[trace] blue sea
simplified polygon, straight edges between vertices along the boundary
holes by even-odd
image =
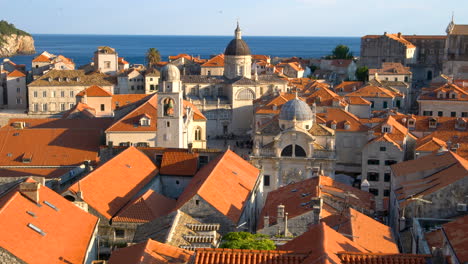
[[[89,63],[92,59],[93,53],[98,46],[110,46],[116,49],[120,57],[124,57],[130,64],[143,64],[145,52],[152,47],[157,48],[160,52],[164,61],[169,56],[185,53],[203,58],[208,58],[212,55],[223,53],[225,48],[233,36],[153,36],[131,35],[61,35],[33,34],[37,54],[46,51],[57,55],[61,54],[74,60],[77,66]],[[274,57],[287,57],[318,58],[330,54],[334,47],[339,44],[347,45],[355,56],[359,56],[360,46],[360,37],[317,37],[243,36],[251,50],[252,54],[262,54]],[[11,58],[15,63],[26,64],[30,69],[32,59],[38,54],[17,56]]]

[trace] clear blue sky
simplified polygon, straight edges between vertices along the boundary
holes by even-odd
[[[390,32],[401,32],[405,34],[443,34],[453,11],[455,12],[455,22],[459,24],[468,24],[468,0],[289,0],[145,0],[13,0],[0,0],[0,17],[31,33],[66,34],[119,34],[142,35],[232,35],[238,17],[245,35],[260,36],[358,36],[369,34],[381,34],[385,31]]]

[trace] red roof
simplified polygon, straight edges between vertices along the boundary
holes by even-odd
[[[188,176],[192,176],[196,174],[198,167],[198,159],[199,153],[193,153],[177,151],[166,151],[163,155],[161,165],[160,174],[165,175],[173,175]]]
[[[321,223],[311,227],[308,231],[290,241],[284,245],[279,247],[279,249],[293,251],[297,253],[308,253],[307,258],[300,264],[332,264],[341,263],[337,253],[342,251],[361,252],[368,252],[356,243],[341,234],[337,232],[327,225],[323,223]]]
[[[144,154],[134,147],[130,147],[125,150],[90,173],[68,189],[76,193],[81,189],[86,203],[97,211],[103,216],[110,219],[132,199],[144,186],[148,184],[158,171],[153,162]]]
[[[101,87],[96,85],[93,85],[89,87],[78,93],[77,96],[81,96],[82,97],[86,95],[86,96],[91,97],[112,97],[112,94]]]
[[[112,108],[114,109],[121,108],[141,100],[149,96],[150,95],[144,94],[115,94],[113,95],[112,96]]]
[[[108,262],[110,264],[166,264],[170,263],[175,264],[183,264],[188,263],[193,253],[193,252],[169,245],[158,242],[148,238],[148,241],[137,244],[127,247],[118,249],[113,252]]]
[[[350,205],[367,210],[374,210],[374,196],[369,193],[339,182],[325,176],[319,176],[281,187],[273,191],[269,192],[262,210],[259,219],[264,219],[265,216],[269,216],[270,225],[276,224],[277,206],[281,204],[285,206],[285,210],[288,214],[289,218],[293,218],[299,216],[312,210],[309,206],[303,206],[303,204],[309,202],[314,197],[330,197],[335,200],[343,200],[344,193],[350,193],[359,198],[357,199],[352,196],[349,197],[349,201]],[[263,229],[263,221],[258,221],[258,229]],[[301,194],[309,194],[305,196]]]
[[[136,131],[143,132],[152,132],[157,130],[157,94],[151,96],[148,100],[144,101],[141,105],[136,108],[123,117],[119,119],[106,130],[106,132]],[[149,126],[143,126],[139,125],[140,119],[145,114],[149,115],[151,120]]]
[[[146,223],[151,221],[159,217],[164,216],[171,212],[175,207],[176,201],[160,194],[152,190],[148,190],[148,191],[128,204],[113,218],[112,222],[123,222],[142,223]]]
[[[203,67],[224,67],[224,54],[220,54],[216,56],[208,60],[208,61],[201,65]]]
[[[226,216],[234,222],[238,221],[242,211],[244,204],[255,184],[260,171],[255,167],[230,150],[227,150],[224,154],[220,155],[199,170],[177,201],[178,209],[196,195],[198,195],[220,212]]]
[[[338,232],[346,236],[370,252],[377,253],[399,253],[398,247],[395,242],[391,228],[351,208],[348,208],[339,215],[333,215],[320,220]]]
[[[378,263],[393,264],[412,263],[410,264],[422,264],[431,263],[431,255],[413,254],[398,254],[376,253],[370,253],[348,252],[339,252],[338,255],[340,259],[342,264],[374,264]]]
[[[214,248],[201,248],[196,250],[194,264],[216,264],[220,263],[253,264],[269,263],[282,264],[295,264],[302,263],[306,256],[306,254],[296,253],[290,251],[268,250],[231,249]]]
[[[39,200],[38,205],[21,193],[18,186],[0,198],[0,247],[6,250],[26,263],[61,263],[65,261],[69,263],[84,263],[88,248],[98,223],[98,218],[84,211],[47,187],[40,185],[38,190],[39,194]],[[25,181],[34,185],[35,181],[30,178]]]
[[[50,58],[49,57],[44,55],[45,54],[40,54],[40,55],[33,59],[32,62],[50,62]]]
[[[13,78],[16,77],[25,77],[26,75],[22,72],[18,70],[15,69],[15,70],[8,74],[7,77]]]
[[[468,246],[467,248],[468,240],[468,215],[457,218],[455,221],[447,223],[442,226],[446,237],[458,259],[458,263],[468,263]]]
[[[130,64],[126,61],[125,60],[123,57],[119,57],[118,59],[118,63],[121,64]]]

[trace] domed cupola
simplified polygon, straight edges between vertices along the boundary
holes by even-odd
[[[279,123],[282,130],[297,126],[307,130],[311,129],[315,118],[315,114],[312,110],[307,103],[297,97],[285,103],[282,107],[279,116]]]
[[[176,65],[170,64],[166,64],[161,70],[161,81],[170,81],[168,82],[179,81],[180,79],[180,72]]]
[[[247,44],[242,38],[242,33],[238,22],[235,31],[235,38],[230,41],[226,48],[224,53],[225,57],[225,63],[224,76],[229,79],[233,79],[238,77],[242,77],[251,78],[251,54],[250,49]]]

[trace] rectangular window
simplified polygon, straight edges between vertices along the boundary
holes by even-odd
[[[74,91],[70,91],[69,95],[70,93],[70,97],[74,97]]]
[[[370,181],[379,181],[379,174],[376,172],[368,172],[367,179]]]
[[[134,90],[134,86],[132,84],[131,89],[132,90]]]
[[[432,116],[432,111],[423,111],[423,116]]]
[[[401,106],[401,102],[402,101],[398,100],[396,102],[396,107],[400,108]]]
[[[47,104],[43,104],[42,107],[42,111],[45,112],[47,111]]]
[[[33,97],[36,98],[38,97],[38,95],[37,91],[34,91],[33,93]]]
[[[125,236],[125,230],[121,229],[115,229],[115,237],[118,238],[124,238]]]
[[[152,91],[155,90],[155,85],[151,84],[150,87],[151,92]]]
[[[386,147],[382,146],[380,147],[380,151],[386,151]]]
[[[20,93],[21,92],[21,88],[19,87],[17,87],[16,91],[17,89],[17,93]]]
[[[444,116],[443,115],[443,111],[438,111],[438,114],[436,114],[440,117]]]
[[[74,104],[72,103],[69,104],[69,109],[72,109],[74,106]]]
[[[379,190],[375,188],[369,188],[369,192],[376,196],[380,195],[379,194]]]
[[[405,76],[404,78],[404,82],[408,82],[409,78],[408,80],[408,76]]]
[[[65,91],[61,91],[61,97],[65,97]]]
[[[105,106],[106,105],[102,104],[100,106],[101,111],[105,111]]]
[[[388,173],[384,173],[384,181],[386,182],[390,182],[391,177],[391,173],[387,172]]]
[[[384,109],[388,108],[388,102],[386,101],[383,102],[383,107]]]
[[[65,111],[65,103],[61,103],[60,105],[60,109],[61,111]]]
[[[456,117],[456,112],[451,112],[451,117]]]
[[[21,104],[21,98],[16,98],[16,104]]]
[[[167,121],[166,123],[166,127],[170,127],[170,121]]]
[[[390,190],[386,189],[384,191],[384,196],[386,197],[390,196]]]
[[[379,160],[373,159],[369,159],[368,161],[368,165],[379,165],[380,161],[379,163]]]
[[[105,61],[104,64],[105,68],[107,69],[111,68],[111,62],[109,61]]]
[[[385,160],[385,164],[386,166],[390,166],[397,163],[397,161],[393,160]]]
[[[18,82],[21,80],[18,78],[15,80]]]
[[[43,97],[47,97],[47,91],[43,91],[42,96]]]
[[[370,101],[371,103],[371,108],[374,108],[374,101]]]
[[[39,106],[36,102],[36,104],[34,104],[34,109],[33,107],[34,112],[38,112],[39,110]]]
[[[461,115],[461,117],[468,117],[468,112],[462,112]]]
[[[394,79],[395,82],[399,80],[398,79],[396,76]]]
[[[270,186],[270,176],[268,175],[264,175],[264,186]]]

